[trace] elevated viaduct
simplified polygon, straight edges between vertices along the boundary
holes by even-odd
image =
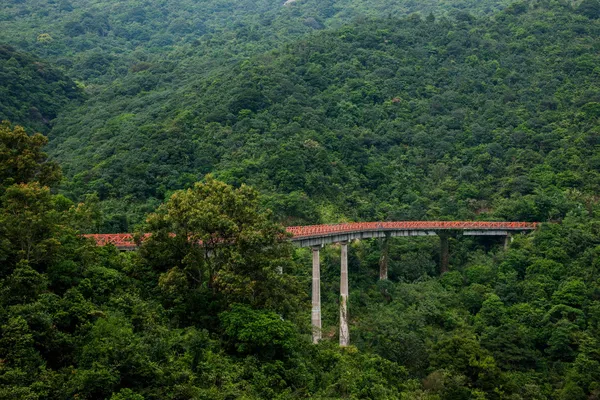
[[[380,238],[384,241],[380,261],[380,279],[388,279],[388,241],[389,237],[436,236],[440,237],[440,273],[448,272],[449,256],[448,238],[453,235],[478,236],[497,236],[503,238],[505,249],[509,244],[513,234],[531,231],[537,229],[538,223],[520,222],[460,221],[397,221],[395,222],[365,222],[286,227],[286,231],[291,234],[290,241],[298,247],[310,247],[312,251],[312,313],[311,317],[314,344],[321,340],[320,249],[327,244],[339,244],[341,249],[340,292],[340,315],[339,338],[340,346],[348,346],[350,342],[347,307],[349,294],[348,279],[348,243],[353,240]],[[98,245],[113,245],[123,251],[134,250],[138,247],[132,234],[95,234],[86,236],[94,239]]]

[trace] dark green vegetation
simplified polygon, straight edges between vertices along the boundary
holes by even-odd
[[[565,5],[516,5],[492,18],[477,19],[463,13],[455,19],[411,17],[407,19],[366,20],[332,32],[323,32],[229,68],[213,71],[210,77],[175,83],[179,72],[167,73],[163,63],[128,78],[87,102],[84,107],[59,116],[51,135],[51,152],[63,165],[69,181],[64,190],[76,198],[95,191],[112,215],[103,230],[126,230],[160,202],[170,191],[191,185],[209,171],[230,184],[249,183],[266,193],[279,219],[287,223],[334,222],[343,219],[416,219],[473,218],[480,214],[513,219],[542,220],[563,218],[571,203],[599,191],[597,144],[598,140],[600,22],[580,14]]]
[[[377,282],[378,242],[366,240],[351,246],[349,267],[351,279],[350,314],[353,346],[339,350],[336,338],[340,250],[332,246],[323,255],[324,340],[318,345],[310,344],[308,292],[310,278],[308,250],[293,252],[289,243],[280,240],[283,228],[272,221],[257,192],[245,185],[236,189],[210,177],[186,191],[178,191],[148,219],[145,229],[153,233],[137,253],[120,253],[113,247],[98,248],[76,233],[98,222],[98,213],[93,202],[75,204],[39,183],[53,184],[60,178],[55,165],[39,150],[44,141],[4,124],[0,128],[0,178],[4,185],[0,205],[0,397],[10,399],[248,399],[341,398],[364,399],[597,399],[600,387],[600,265],[599,205],[572,209],[560,224],[548,224],[529,236],[518,237],[506,253],[492,240],[463,238],[452,242],[453,269],[436,279],[436,240],[394,239],[390,253],[390,281]]]
[[[78,78],[100,83],[141,70],[150,68],[153,62],[169,54],[172,61],[184,59],[193,53],[195,68],[205,68],[207,62],[212,66],[244,57],[315,30],[339,26],[359,16],[403,16],[415,12],[453,13],[468,9],[472,13],[489,13],[509,4],[509,0],[456,0],[445,2],[433,0],[375,0],[361,3],[351,0],[333,1],[303,0],[295,2],[291,7],[283,6],[284,1],[250,0],[225,1],[221,0],[198,1],[194,0],[122,0],[117,2],[109,0],[7,0],[0,9],[0,21],[4,29],[0,34],[0,40],[14,44],[25,50],[38,54],[62,66]]]
[[[26,126],[32,129],[44,132],[48,132],[50,121],[54,119],[66,104],[82,99],[84,93],[76,87],[75,83],[56,68],[41,60],[28,54],[17,51],[10,46],[0,45],[0,120],[7,119]]]
[[[288,8],[272,2],[120,1],[14,1],[0,6],[0,39],[19,48],[0,47],[1,116],[25,125],[29,132],[51,128],[48,152],[63,165],[65,179],[42,151],[46,139],[4,122],[0,127],[0,398],[17,399],[333,399],[596,399],[600,397],[600,152],[600,2],[530,1],[490,15],[507,4],[502,1],[299,1]],[[506,252],[495,239],[451,239],[451,271],[438,278],[438,244],[436,239],[393,239],[390,250],[390,281],[378,282],[379,242],[365,240],[350,247],[350,348],[337,348],[339,248],[323,249],[323,343],[310,345],[310,254],[280,241],[283,228],[279,224],[387,219],[467,219],[550,220],[529,237],[518,237]],[[134,229],[154,233],[137,253],[120,253],[114,248],[96,248],[77,233]],[[79,80],[88,98],[79,106],[80,93],[67,77]]]
[[[199,147],[189,129],[177,125],[181,118],[195,112],[197,85],[215,74],[221,76],[239,62],[315,31],[338,27],[363,16],[384,17],[404,16],[414,12],[470,18],[467,11],[474,15],[489,14],[509,4],[508,0],[466,0],[440,1],[381,0],[365,2],[301,0],[289,6],[282,6],[282,2],[260,1],[238,1],[234,4],[221,1],[118,1],[85,0],[69,1],[27,0],[5,2],[0,9],[0,43],[6,42],[42,57],[60,67],[85,88],[90,100],[78,109],[67,109],[50,136],[57,139],[50,153],[61,161],[69,182],[63,186],[66,195],[75,199],[84,199],[85,194],[97,192],[107,219],[97,227],[103,231],[127,231],[160,203],[170,191],[189,186],[215,166],[212,150]],[[274,206],[284,214],[304,200],[302,191],[283,198],[275,191]],[[300,214],[291,210],[293,219],[314,221],[329,218],[316,215],[314,204]],[[0,118],[24,123],[27,129],[32,125],[0,112]],[[335,199],[327,198],[324,205],[337,213]]]

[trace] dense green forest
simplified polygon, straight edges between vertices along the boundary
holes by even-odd
[[[0,118],[12,121],[0,123],[0,399],[339,399],[472,400],[600,399],[600,25],[600,1],[534,1],[511,4],[507,1],[297,1],[284,6],[281,2],[168,1],[13,0],[0,6],[0,57]],[[353,220],[416,220],[420,219],[538,220],[542,226],[532,234],[516,236],[507,250],[494,238],[451,237],[450,271],[439,276],[439,240],[431,237],[390,239],[388,280],[377,279],[381,245],[376,239],[350,243],[350,347],[337,346],[340,256],[337,245],[322,249],[323,340],[315,346],[310,341],[310,250],[291,248],[282,225]],[[120,252],[112,246],[98,247],[80,233],[132,231],[152,233],[136,252]]]
[[[116,2],[108,0],[8,0],[0,9],[0,21],[6,29],[0,32],[0,40],[17,45],[22,49],[42,56],[63,67],[77,77],[99,84],[128,74],[130,70],[144,68],[147,62],[159,59],[170,53],[169,60],[180,59],[191,52],[198,58],[193,62],[202,64],[229,62],[313,31],[341,25],[355,18],[365,16],[403,16],[414,12],[446,14],[468,10],[472,13],[482,14],[494,12],[511,2],[506,0],[454,0],[450,1],[374,0],[367,2],[358,2],[353,0],[333,1],[302,0],[284,6],[284,1],[212,0],[203,1],[189,0],[124,0]]]
[[[129,168],[137,163],[137,169],[146,168],[146,150],[155,155],[164,142],[156,132],[170,126],[175,117],[190,110],[181,101],[191,95],[198,81],[229,70],[233,65],[316,31],[331,29],[366,17],[397,17],[414,13],[456,16],[490,14],[510,4],[508,0],[397,1],[383,0],[365,2],[304,0],[285,5],[281,2],[245,2],[229,3],[219,0],[207,2],[190,1],[68,1],[26,0],[8,2],[0,7],[0,22],[4,28],[0,33],[0,40],[41,57],[60,68],[83,87],[90,100],[78,109],[65,111],[62,115],[69,116],[68,126],[56,126],[51,137],[60,137],[58,143],[68,139],[92,150],[109,136],[122,143],[100,144],[103,154],[111,154],[126,164],[121,167],[113,164],[109,168],[125,168],[124,179],[114,182],[107,176],[83,178],[91,181],[82,186],[78,180],[80,162],[64,164],[67,180],[75,179],[74,186],[67,184],[62,189],[72,198],[83,199],[82,194],[99,193],[106,220],[97,227],[102,231],[128,231],[165,198],[165,193],[188,186],[206,172],[211,163],[186,136],[172,140],[174,149],[153,160],[161,171],[135,172]],[[27,129],[42,130],[40,126],[3,112],[0,118],[23,123]],[[132,107],[143,122],[127,121],[131,116],[121,110]],[[310,216],[293,217],[298,220],[318,220],[313,204]],[[51,154],[64,162],[65,149],[58,149]],[[298,194],[288,198],[274,202],[298,203]],[[130,180],[134,181],[135,193],[124,193]],[[134,123],[124,132],[106,133]],[[328,199],[326,206],[337,208]],[[179,157],[191,161],[171,160]]]
[[[61,191],[75,201],[97,194],[105,219],[95,229],[105,232],[129,231],[174,190],[188,187],[210,171],[229,184],[250,183],[265,193],[279,220],[287,224],[369,219],[473,218],[478,215],[536,220],[559,219],[575,196],[592,194],[597,186],[593,151],[597,93],[598,6],[595,0],[575,5],[545,1],[511,6],[508,11],[485,16],[506,4],[501,2],[403,2],[399,8],[381,2],[335,4],[300,2],[282,8],[280,4],[238,5],[234,12],[217,1],[209,7],[192,1],[177,9],[166,4],[122,2],[109,8],[104,2],[16,2],[2,9],[9,28],[0,38],[48,58],[80,81],[90,99],[78,107],[75,103],[52,123],[50,154],[62,163],[66,178]],[[177,45],[153,45],[151,37],[172,34],[168,25],[177,20],[198,25],[201,19],[214,28],[190,29]],[[74,37],[58,32],[72,19],[83,25],[106,21],[106,32],[90,29]],[[131,26],[146,30],[146,40],[118,37],[116,30]],[[47,27],[54,41],[40,44],[31,27]],[[296,42],[289,41],[315,30],[303,23],[313,17],[323,31]],[[2,117],[29,126],[28,121],[4,112]],[[326,29],[357,17],[363,18],[337,29]],[[413,11],[422,11],[405,20],[393,17]],[[69,40],[89,41],[90,49]],[[384,16],[388,19],[370,19],[363,15]],[[102,12],[104,17],[82,17]],[[558,161],[569,157],[571,166]]]
[[[583,202],[599,190],[597,145],[600,96],[598,86],[599,22],[564,4],[520,3],[492,17],[477,18],[464,12],[453,19],[434,16],[364,20],[337,30],[319,33],[198,79],[180,79],[181,69],[168,73],[161,63],[118,82],[79,108],[59,116],[50,135],[50,152],[62,164],[69,181],[64,192],[77,198],[94,191],[110,213],[102,231],[126,231],[172,191],[188,186],[210,171],[231,184],[249,183],[270,196],[270,206],[285,224],[367,219],[429,219],[493,217],[543,221],[562,218],[573,202]]]
[[[26,53],[20,52],[9,46],[0,45],[0,119],[6,119],[21,124],[37,131],[45,132],[49,131],[50,123],[67,104],[77,104],[83,97],[83,91],[77,87],[75,83],[57,68],[41,60]]]
[[[324,341],[317,345],[310,344],[308,295],[309,279],[309,253],[295,250],[282,237],[283,227],[274,222],[257,191],[247,186],[234,187],[209,177],[187,190],[175,192],[168,201],[149,216],[143,230],[154,233],[137,252],[121,253],[114,247],[98,247],[77,233],[98,217],[93,202],[76,204],[62,195],[53,195],[48,187],[60,181],[59,168],[40,150],[46,139],[5,123],[0,128],[0,258],[0,397],[10,399],[248,399],[339,398],[368,399],[594,399],[600,394],[600,356],[598,349],[600,315],[599,206],[571,209],[560,224],[545,224],[530,236],[519,236],[506,252],[491,240],[469,239],[452,240],[452,270],[436,279],[436,240],[412,238],[395,239],[390,253],[390,281],[377,281],[378,242],[370,240],[353,243],[350,253],[351,294],[350,301],[352,346],[339,349],[336,339],[336,315],[339,287],[339,250],[332,246],[323,252]]]
[[[367,240],[352,244],[350,254],[351,293],[350,300],[352,347],[339,348],[336,340],[336,315],[339,287],[339,250],[332,246],[323,255],[324,340],[318,345],[310,344],[308,295],[309,279],[309,255],[280,239],[284,228],[273,221],[258,192],[245,185],[236,188],[209,177],[185,191],[178,191],[148,219],[144,231],[153,233],[138,252],[121,253],[114,247],[97,247],[77,231],[95,221],[98,211],[92,202],[76,204],[47,188],[60,180],[59,168],[40,150],[46,140],[40,135],[29,137],[21,127],[0,126],[0,175],[3,195],[0,199],[0,360],[0,397],[10,399],[183,399],[278,398],[431,399],[587,399],[599,396],[600,368],[599,339],[600,286],[598,205],[572,209],[560,224],[546,224],[529,236],[518,237],[506,252],[490,240],[452,240],[452,271],[436,279],[436,240],[412,238],[396,239],[392,242],[390,281],[377,281],[378,242]]]

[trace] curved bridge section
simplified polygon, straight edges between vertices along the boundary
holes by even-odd
[[[463,235],[500,236],[510,236],[511,233],[535,230],[539,224],[526,222],[499,222],[477,221],[399,221],[395,222],[364,222],[286,227],[286,231],[292,235],[290,239],[294,244],[300,247],[309,247],[360,239],[407,236],[428,236],[439,235],[444,232],[461,231]],[[127,233],[119,234],[90,234],[84,236],[95,239],[98,246],[113,245],[122,250],[133,250],[137,248],[133,234]]]
[[[458,221],[398,221],[396,222],[367,222],[288,227],[287,231],[292,234],[291,241],[300,247],[308,247],[368,238],[375,238],[409,236],[432,236],[455,231],[461,231],[463,235],[498,236],[509,236],[514,232],[522,232],[536,229],[538,223],[520,222]]]

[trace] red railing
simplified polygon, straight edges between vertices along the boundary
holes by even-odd
[[[135,247],[134,234],[125,233],[123,234],[87,234],[83,236],[85,237],[94,239],[97,245],[102,246],[111,244],[117,247]]]
[[[329,234],[381,230],[487,230],[533,230],[537,228],[537,223],[522,222],[499,222],[477,221],[399,221],[397,222],[370,222],[348,223],[324,225],[301,226],[287,227],[287,231],[291,233],[294,237],[309,237]]]
[[[523,222],[499,222],[477,221],[399,221],[397,222],[364,222],[303,226],[295,226],[287,227],[286,230],[292,235],[292,239],[297,238],[307,238],[331,235],[338,233],[350,233],[367,231],[390,230],[533,230],[537,228],[538,223]],[[134,235],[129,233],[124,233],[120,234],[90,234],[83,236],[94,239],[98,246],[102,246],[111,244],[122,249],[134,249],[137,245],[134,239]],[[142,240],[149,235],[147,234],[142,236]]]

